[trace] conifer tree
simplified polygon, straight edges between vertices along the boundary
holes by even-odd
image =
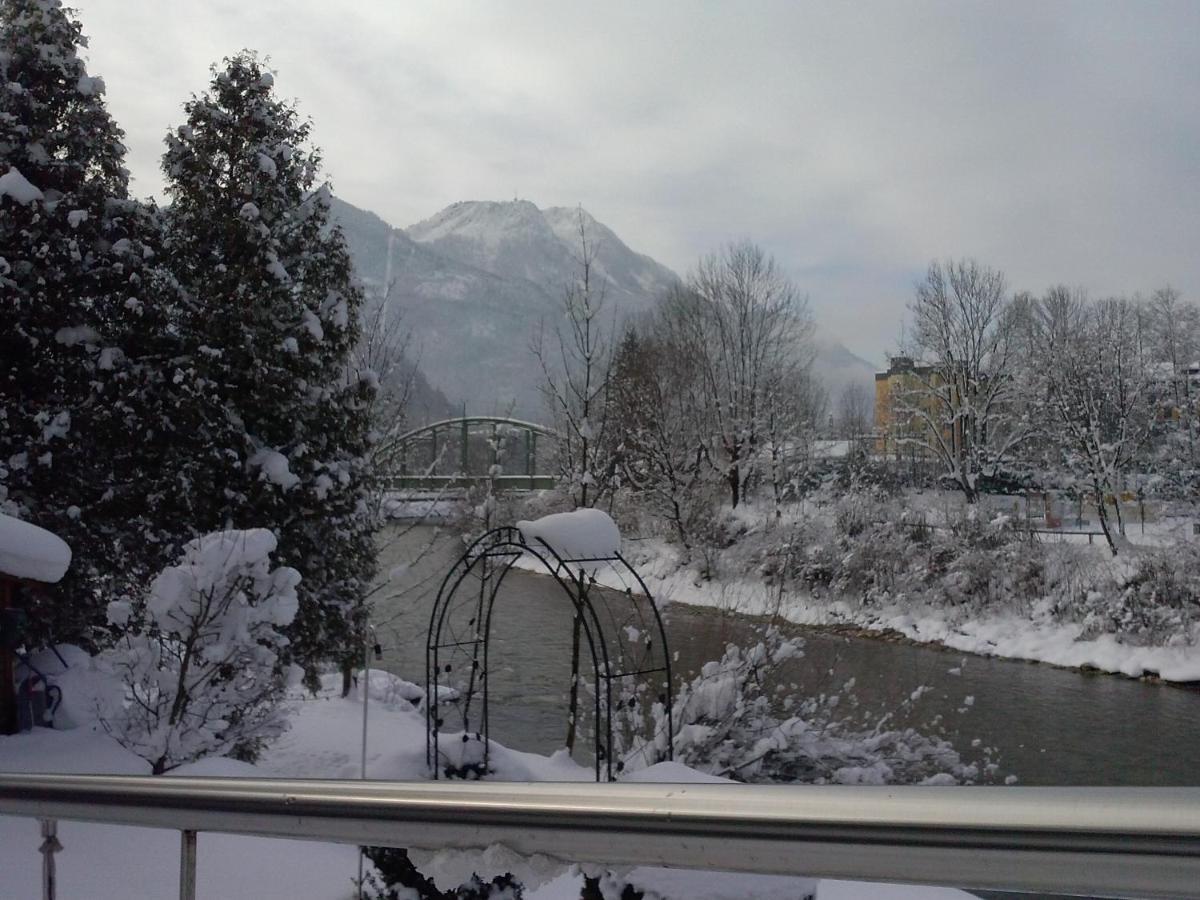
[[[104,605],[174,553],[144,498],[155,468],[150,457],[162,411],[161,376],[171,281],[157,266],[158,217],[154,209],[128,200],[122,133],[105,110],[103,80],[89,75],[78,51],[87,44],[78,21],[55,0],[0,0],[0,507],[60,533],[73,547],[74,559],[66,580],[50,596],[32,597],[34,638],[90,642],[93,626],[102,623]]]
[[[292,657],[313,676],[317,662],[332,659],[347,667],[358,656],[366,587],[373,570],[373,516],[368,503],[368,409],[374,386],[369,373],[353,373],[351,352],[359,338],[362,297],[341,232],[330,222],[328,186],[318,182],[320,156],[308,143],[310,128],[293,107],[274,96],[273,77],[252,53],[242,53],[215,70],[208,91],[185,104],[186,122],[168,135],[163,163],[171,205],[167,223],[167,257],[186,295],[179,330],[186,345],[174,380],[194,418],[170,468],[178,474],[180,514],[199,530],[269,527],[279,537],[278,562],[301,571],[298,615],[291,627]]]

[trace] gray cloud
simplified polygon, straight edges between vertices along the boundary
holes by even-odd
[[[543,205],[582,203],[637,248],[682,271],[722,240],[749,236],[768,246],[808,292],[824,329],[877,361],[893,345],[913,281],[933,256],[973,255],[1006,270],[1014,287],[1040,290],[1053,281],[1080,283],[1098,292],[1147,291],[1168,281],[1200,301],[1200,92],[1200,3],[836,4],[809,9],[796,4],[460,4],[215,2],[130,4],[122,0],[76,0],[91,44],[90,68],[107,79],[110,107],[127,132],[136,190],[157,194],[162,134],[181,119],[181,102],[206,85],[208,64],[245,46],[270,55],[282,93],[300,100],[339,194],[403,226],[457,199],[525,197]]]

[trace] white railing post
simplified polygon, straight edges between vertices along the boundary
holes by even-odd
[[[63,848],[57,837],[57,821],[53,819],[41,819],[41,832],[42,842],[38,850],[43,855],[42,872],[42,894],[43,900],[56,900],[56,875],[54,854]]]
[[[180,878],[179,894],[180,900],[196,900],[196,869],[197,847],[197,832],[192,830],[183,830],[181,835]]]

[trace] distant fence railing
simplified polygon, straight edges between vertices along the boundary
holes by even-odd
[[[1071,528],[1057,528],[1039,527],[1031,525],[1023,525],[1018,522],[1012,526],[1014,531],[1028,536],[1031,542],[1039,535],[1050,535],[1057,536],[1062,540],[1072,536],[1087,537],[1089,545],[1093,543],[1094,538],[1104,538],[1104,532],[1099,530],[1087,530]],[[898,520],[894,521],[880,520],[870,520],[872,525],[881,526],[893,525],[899,527],[909,528],[918,531],[924,530],[948,532],[953,532],[957,529],[953,526],[928,522],[921,520]]]
[[[628,866],[645,865],[1113,897],[1195,898],[1200,888],[1200,788],[1043,788],[775,786],[614,783],[419,783],[48,775],[0,775],[0,813],[42,819],[43,871],[53,897],[56,819],[173,829],[181,832],[180,897],[195,898],[196,834],[205,831],[342,843],[428,849],[485,847],[498,843],[524,854],[540,853],[566,861]],[[16,848],[4,847],[10,865]]]

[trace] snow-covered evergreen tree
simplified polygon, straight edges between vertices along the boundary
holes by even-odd
[[[317,661],[334,659],[346,666],[358,655],[366,588],[373,566],[372,517],[367,497],[368,412],[374,381],[369,372],[352,373],[351,352],[359,338],[361,296],[341,232],[329,222],[329,187],[318,182],[320,155],[308,145],[310,126],[273,93],[273,75],[251,53],[242,53],[215,71],[208,91],[185,104],[187,122],[168,135],[163,164],[171,203],[167,228],[167,256],[187,296],[179,327],[186,347],[173,378],[187,396],[184,406],[195,411],[190,444],[179,444],[174,463],[187,518],[201,528],[265,527],[278,534],[280,561],[301,571],[300,608],[291,632],[293,657],[312,674]]]
[[[60,533],[73,546],[75,563],[53,597],[33,612],[34,638],[89,640],[91,628],[102,621],[104,595],[157,568],[164,552],[173,550],[144,495],[152,492],[155,447],[164,400],[159,383],[172,281],[157,267],[157,212],[128,199],[122,134],[105,109],[103,80],[90,76],[78,53],[86,43],[79,23],[55,0],[3,0],[0,4],[0,440],[0,506]]]

